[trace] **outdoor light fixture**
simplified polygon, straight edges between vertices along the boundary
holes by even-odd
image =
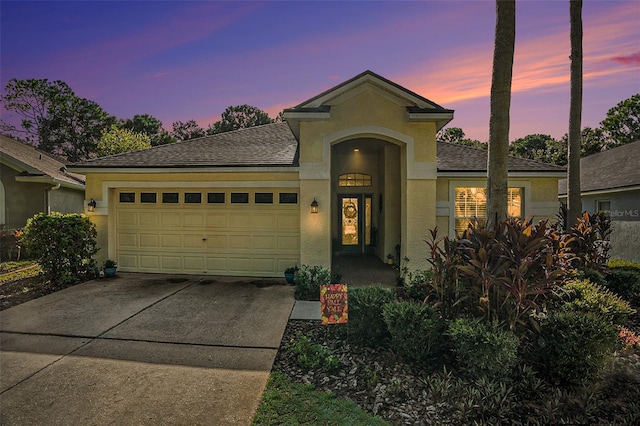
[[[311,204],[311,213],[315,214],[318,213],[318,203],[314,196],[314,198]]]
[[[90,212],[94,212],[97,205],[96,201],[93,198],[89,200],[88,207],[88,211]]]
[[[354,152],[358,152],[361,150],[358,148],[354,148],[353,152],[354,150]]]

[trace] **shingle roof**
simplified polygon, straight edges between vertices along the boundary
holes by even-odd
[[[457,144],[442,142],[437,142],[437,166],[438,172],[486,172],[487,168],[487,150]],[[508,159],[508,172],[552,172],[561,173],[567,170],[564,166],[558,166],[532,160],[509,156]]]
[[[582,158],[580,162],[580,184],[582,193],[594,191],[598,191],[614,189],[618,189],[640,185],[640,140]],[[558,190],[559,194],[563,195],[567,193],[567,183],[565,179],[559,181],[558,186]]]
[[[117,168],[133,167],[137,168],[162,167],[215,167],[238,166],[298,166],[297,141],[286,123],[273,123],[189,140],[166,145],[157,146],[149,149],[114,155],[95,159],[75,164],[80,167],[112,167]]]
[[[31,145],[18,141],[4,135],[0,135],[0,151],[3,157],[7,156],[6,160],[11,163],[14,167],[19,169],[23,176],[37,178],[50,178],[59,183],[64,183],[74,187],[82,187],[85,183],[85,177],[80,174],[73,173],[66,171],[65,165],[61,162]]]

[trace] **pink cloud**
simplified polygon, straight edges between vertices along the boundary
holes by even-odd
[[[613,57],[612,60],[621,64],[631,66],[640,66],[640,52],[639,52],[626,56],[621,56]]]

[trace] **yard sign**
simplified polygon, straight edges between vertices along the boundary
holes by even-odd
[[[347,323],[348,315],[347,290],[347,284],[329,284],[320,286],[321,317],[323,325],[332,324]]]

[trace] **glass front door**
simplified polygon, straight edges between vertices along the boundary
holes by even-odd
[[[341,251],[351,253],[364,253],[366,246],[371,244],[372,210],[372,195],[360,194],[356,195],[339,195],[340,214],[339,218],[340,232]]]

